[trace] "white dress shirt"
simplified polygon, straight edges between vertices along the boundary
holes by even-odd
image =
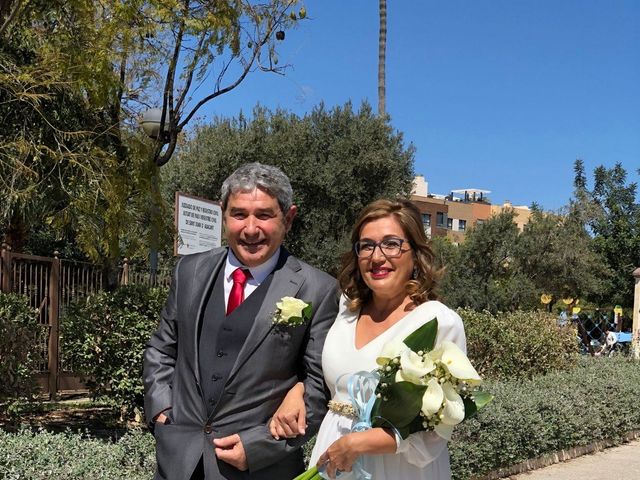
[[[230,293],[233,285],[232,274],[238,268],[243,268],[248,269],[251,275],[244,287],[244,299],[247,299],[252,292],[256,290],[259,286],[269,275],[274,270],[279,258],[281,249],[279,248],[266,262],[254,267],[247,267],[238,260],[231,248],[229,248],[224,270],[224,287],[225,309],[226,310]]]

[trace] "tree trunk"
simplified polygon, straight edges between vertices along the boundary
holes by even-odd
[[[386,74],[385,70],[386,64],[386,46],[387,24],[387,13],[386,0],[379,0],[379,50],[378,73],[378,112],[379,116],[385,116],[386,112]]]

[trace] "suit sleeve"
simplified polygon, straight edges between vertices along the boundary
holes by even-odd
[[[328,392],[326,388],[322,371],[322,351],[327,333],[334,321],[338,310],[338,295],[336,286],[331,282],[315,310],[303,348],[302,356],[303,366],[302,376],[305,389],[304,399],[307,412],[307,427],[305,435],[290,439],[275,440],[271,435],[267,423],[239,433],[245,451],[250,473],[273,464],[300,447],[316,434],[327,410]]]
[[[144,406],[147,423],[152,426],[154,417],[172,406],[172,381],[175,368],[177,351],[177,289],[180,260],[175,269],[166,303],[161,313],[158,328],[151,337],[145,347],[143,363],[143,379],[145,391]]]

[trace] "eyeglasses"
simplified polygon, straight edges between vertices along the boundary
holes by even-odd
[[[392,258],[399,257],[404,252],[409,250],[407,249],[403,251],[402,246],[407,241],[401,238],[391,237],[392,238],[387,238],[379,242],[375,242],[367,240],[361,240],[354,243],[354,251],[359,258],[367,258],[372,256],[376,248],[379,247],[383,255],[387,258]]]

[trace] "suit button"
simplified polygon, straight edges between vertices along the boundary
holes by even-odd
[[[211,434],[213,430],[211,425],[210,424],[206,424],[203,429],[205,434]]]
[[[223,351],[221,350],[217,352],[217,356],[219,357],[223,357],[225,355]]]
[[[212,381],[214,381],[214,382],[219,380],[222,378],[219,376],[214,374],[212,377]]]

